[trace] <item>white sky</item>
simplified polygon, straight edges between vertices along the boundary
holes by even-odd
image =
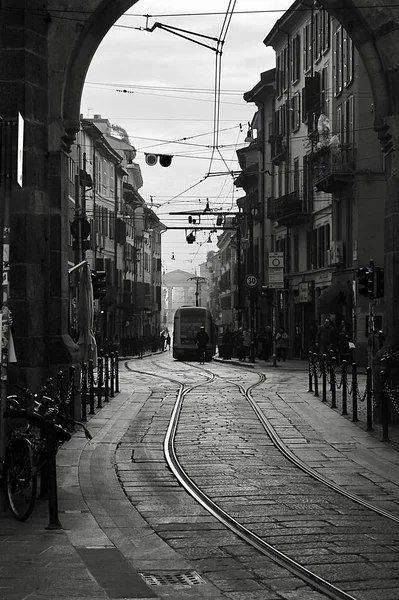
[[[147,26],[145,15],[152,15],[148,20],[148,28],[156,22],[218,38],[222,30],[226,10],[233,3],[226,0],[204,0],[197,2],[186,0],[139,0],[112,28],[100,46],[89,69],[82,99],[81,111],[86,118],[97,114],[126,129],[137,152],[136,160],[141,167],[145,185],[138,191],[149,204],[151,195],[160,220],[168,226],[188,226],[187,217],[169,216],[174,211],[204,210],[207,197],[212,210],[237,210],[235,199],[245,194],[243,190],[234,188],[231,175],[207,177],[208,173],[239,169],[235,151],[246,144],[247,122],[251,121],[256,107],[243,101],[243,94],[258,84],[260,73],[275,66],[274,51],[263,44],[264,39],[276,21],[291,4],[290,0],[237,0],[224,45],[221,66],[221,89],[219,151],[212,152],[213,139],[215,70],[216,52],[159,29],[150,32],[134,29]],[[170,230],[163,234],[162,264],[166,271],[181,269],[191,272],[205,259],[208,250],[216,250],[216,234],[211,235],[212,243],[207,243],[209,232],[198,232],[196,244],[187,245],[185,231]],[[147,166],[143,152],[174,155],[172,166],[165,168],[159,165]],[[198,39],[215,47],[215,42]],[[207,220],[206,224],[212,226],[215,220]],[[134,93],[117,92],[124,89]],[[176,260],[170,260],[173,252]]]

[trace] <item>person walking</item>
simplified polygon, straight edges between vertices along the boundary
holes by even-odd
[[[280,363],[281,359],[284,363],[286,361],[288,349],[289,342],[289,338],[288,334],[283,326],[281,326],[278,333],[277,332],[276,336],[277,359]]]
[[[331,350],[335,351],[337,339],[336,332],[334,327],[330,319],[326,317],[324,324],[319,327],[316,338],[316,344],[317,350],[319,354],[319,360],[323,359],[322,358],[323,354],[329,355]]]
[[[266,361],[268,361],[273,351],[273,337],[272,333],[271,328],[270,326],[266,326],[263,334],[262,341],[262,358]]]
[[[169,332],[167,333],[166,342],[166,348],[170,351],[171,342],[171,338]]]
[[[207,332],[205,331],[205,327],[201,326],[196,336],[196,340],[195,340],[198,347],[199,360],[200,364],[204,364],[205,363],[206,355],[206,348],[207,344],[209,341],[209,336]]]
[[[250,360],[251,353],[250,355],[251,345],[251,335],[250,331],[244,329],[243,333],[243,337],[244,357],[244,362],[247,357]]]

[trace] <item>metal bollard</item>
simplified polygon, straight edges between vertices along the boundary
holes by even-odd
[[[115,353],[115,392],[118,393],[120,392],[119,385],[119,354],[117,350]]]
[[[115,363],[114,360],[114,353],[111,353],[110,356],[110,396],[111,398],[115,396],[114,389],[114,367]]]
[[[321,364],[322,370],[322,402],[326,402],[327,400],[327,358],[326,354],[323,354],[322,357],[322,366]]]
[[[69,411],[71,419],[75,420],[75,368],[74,366],[70,366],[69,371],[69,385],[68,390],[70,391],[69,404]]]
[[[373,393],[372,384],[372,368],[367,366],[366,373],[366,388],[367,422],[367,431],[373,431],[372,422],[372,397]]]
[[[335,377],[336,367],[336,358],[332,356],[330,363],[330,375],[331,397],[331,408],[335,409],[336,407],[336,381]]]
[[[353,362],[352,367],[352,419],[353,423],[358,421],[358,416],[357,393],[358,389],[357,370],[357,364]]]
[[[381,389],[380,399],[381,413],[381,419],[383,438],[383,442],[389,442],[388,423],[388,403],[387,380],[387,376],[386,371],[382,370],[380,371]]]
[[[59,520],[58,511],[57,479],[56,464],[56,443],[55,424],[53,420],[49,420],[45,422],[46,449],[47,459],[46,464],[47,468],[48,486],[48,498],[49,518],[49,522],[46,528],[48,530],[53,530],[62,528],[61,524]]]
[[[104,358],[104,402],[109,402],[109,355],[105,353]]]
[[[81,389],[81,419],[83,422],[87,421],[87,393],[88,389],[87,382],[87,364],[82,362],[81,382],[82,380]]]
[[[308,392],[313,392],[313,355],[311,351],[309,351],[308,356],[308,361],[309,381],[309,387]]]
[[[98,393],[97,408],[100,409],[102,408],[102,395],[103,373],[103,360],[102,356],[99,356],[97,362],[98,373],[97,374],[97,389]]]
[[[317,397],[319,396],[318,382],[317,365],[317,355],[315,352],[313,355],[314,375],[314,396]]]
[[[89,359],[88,366],[88,383],[89,403],[90,409],[88,413],[92,415],[95,414],[94,397],[94,364],[92,359]]]
[[[347,415],[347,368],[348,368],[346,360],[343,360],[342,363],[342,415]]]

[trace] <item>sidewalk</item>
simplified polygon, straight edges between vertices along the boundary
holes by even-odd
[[[110,598],[126,598],[130,600],[157,598],[168,598],[172,600],[215,600],[223,597],[212,584],[187,587],[176,585],[149,585],[139,573],[192,571],[192,564],[187,561],[153,530],[124,494],[115,471],[116,460],[119,470],[128,469],[133,460],[119,443],[131,423],[136,423],[141,409],[151,410],[150,392],[146,384],[126,378],[121,387],[125,389],[89,419],[88,427],[94,438],[88,445],[83,434],[78,430],[69,442],[62,447],[57,456],[59,497],[59,517],[63,529],[45,530],[48,522],[46,501],[39,499],[32,515],[26,523],[19,523],[8,513],[0,513],[0,600],[106,600]],[[277,368],[259,361],[253,365],[236,363],[265,373],[271,387],[278,389],[282,399],[293,406],[302,420],[305,413],[308,426],[319,432],[327,431],[330,440],[350,440],[351,456],[345,443],[342,458],[358,457],[378,473],[391,472],[399,460],[391,453],[395,445],[383,443],[375,436],[360,430],[347,418],[341,416],[304,389],[300,389],[293,373],[301,371],[300,381],[306,381],[307,362],[288,361]],[[161,451],[162,433],[157,430],[156,445],[146,451],[149,461],[152,455]],[[171,519],[173,523],[173,506],[170,506]],[[234,363],[217,359],[217,363]]]

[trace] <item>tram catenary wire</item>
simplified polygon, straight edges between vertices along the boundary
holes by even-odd
[[[227,513],[204,493],[194,482],[182,467],[176,455],[174,444],[180,414],[184,399],[190,392],[199,387],[210,383],[220,376],[204,368],[191,364],[209,375],[208,380],[188,385],[170,377],[136,369],[129,367],[129,361],[125,361],[125,368],[129,371],[142,374],[172,382],[179,386],[177,397],[172,413],[163,444],[165,459],[171,471],[182,486],[201,506],[232,531],[251,546],[306,583],[313,589],[323,594],[332,600],[357,600],[353,597],[292,559],[242,525]],[[230,380],[228,381],[237,387],[253,408],[254,406],[250,399],[251,390],[264,382],[267,377],[262,373],[257,373],[258,381],[251,385],[246,389],[242,385]],[[183,362],[179,360],[179,364],[189,364]]]

